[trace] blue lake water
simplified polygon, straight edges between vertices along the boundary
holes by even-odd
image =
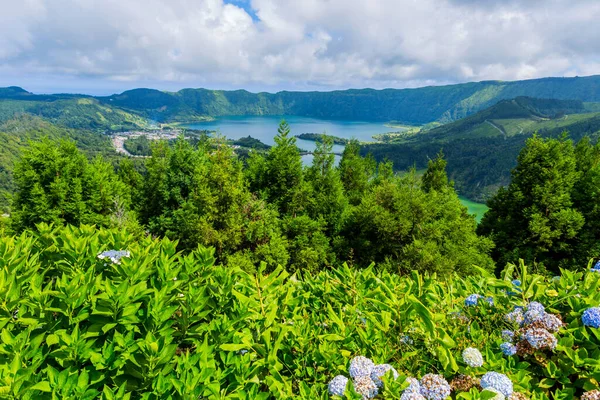
[[[242,137],[250,136],[261,141],[266,144],[273,145],[278,126],[282,119],[286,120],[290,126],[292,135],[298,135],[304,133],[325,133],[330,135],[349,139],[353,138],[363,141],[372,141],[372,135],[400,130],[387,127],[381,122],[370,122],[335,120],[325,120],[305,117],[291,116],[232,116],[230,117],[219,117],[213,121],[188,124],[183,126],[192,129],[198,129],[215,130],[229,139],[238,139]],[[311,151],[315,149],[315,142],[298,139],[297,143],[299,148]],[[343,146],[335,145],[334,152],[338,153],[343,151]]]

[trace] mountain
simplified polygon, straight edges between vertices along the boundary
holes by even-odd
[[[390,159],[398,170],[405,170],[414,166],[418,169],[426,168],[428,160],[434,158],[439,151],[443,151],[446,158],[449,177],[454,180],[458,192],[473,200],[484,201],[500,187],[509,184],[511,170],[516,164],[516,158],[526,140],[536,132],[541,136],[558,137],[566,131],[571,139],[577,141],[588,135],[597,141],[600,131],[600,112],[590,112],[590,105],[574,100],[560,100],[519,97],[511,100],[503,100],[490,107],[463,119],[426,131],[421,131],[399,136],[391,143],[365,145],[362,149],[363,154],[372,153],[377,160]]]
[[[233,115],[292,115],[322,118],[374,121],[395,121],[411,124],[424,124],[436,121],[444,123],[462,118],[492,105],[501,100],[523,96],[592,102],[600,102],[600,75],[580,78],[549,78],[510,82],[490,81],[441,86],[433,86],[414,89],[389,89],[379,90],[367,89],[324,92],[305,92],[251,93],[244,90],[228,91],[201,89],[184,89],[177,92],[165,92],[149,89],[137,89],[120,94],[101,98],[99,100],[143,115],[161,122],[192,121],[199,118]]]
[[[0,124],[25,114],[38,116],[52,123],[68,128],[98,131],[111,131],[142,128],[148,125],[147,120],[136,113],[130,113],[117,107],[112,107],[92,97],[74,97],[70,95],[34,95],[19,88],[2,88],[0,92]]]
[[[435,122],[447,123],[466,117],[504,100],[523,97],[600,102],[600,76],[568,78],[547,78],[509,82],[497,81],[487,81],[441,86],[434,86],[412,89],[356,89],[325,92],[303,92],[253,93],[243,90],[228,91],[201,89],[184,89],[177,92],[167,92],[151,89],[136,89],[113,95],[93,98],[101,105],[159,122],[191,122],[219,116],[236,115],[292,115],[319,118],[395,122],[419,125]],[[14,87],[0,89],[0,99],[52,102],[58,100],[93,99],[89,96],[60,94],[56,95],[36,95],[19,88]]]

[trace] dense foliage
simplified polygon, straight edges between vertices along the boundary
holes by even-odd
[[[78,150],[73,142],[64,141],[56,142],[45,139],[40,142],[32,143],[31,147],[25,151],[14,171],[14,177],[17,188],[11,212],[11,221],[13,228],[17,231],[35,227],[39,222],[52,223],[60,225],[69,224],[77,225],[85,223],[103,226],[126,225],[131,201],[130,192],[127,187],[115,173],[113,166],[99,157],[88,163],[87,158]]]
[[[131,154],[137,156],[149,156],[151,153],[151,144],[149,139],[144,135],[140,136],[128,138],[123,142],[123,146],[125,150],[126,150]]]
[[[598,193],[600,189],[600,144],[593,145],[586,138],[575,145],[564,137],[560,139],[543,139],[537,135],[528,140],[525,147],[521,152],[509,186],[501,189],[488,203],[490,209],[479,226],[480,233],[491,236],[496,245],[493,253],[500,265],[521,258],[556,272],[559,267],[571,268],[584,263],[600,253],[600,233]]]
[[[362,154],[370,153],[378,160],[390,159],[397,170],[404,170],[415,166],[419,169],[426,167],[428,160],[433,158],[442,148],[448,162],[448,174],[456,183],[456,187],[461,195],[482,202],[489,198],[502,186],[506,186],[510,181],[510,170],[515,167],[518,155],[528,138],[532,137],[535,132],[544,137],[559,137],[566,129],[572,139],[577,141],[586,136],[596,140],[600,131],[600,115],[596,113],[579,113],[583,110],[581,102],[522,98],[504,101],[464,119],[429,130],[419,130],[390,136],[387,143],[363,145]]]
[[[75,129],[81,129],[105,132],[106,131],[118,131],[130,129],[138,129],[148,125],[146,120],[138,115],[127,112],[117,107],[113,107],[109,104],[104,104],[91,97],[83,97],[64,98],[60,96],[36,96],[28,94],[18,97],[10,96],[6,98],[0,94],[0,123],[7,121],[24,114],[37,116],[43,118],[52,123],[64,127]]]
[[[492,81],[412,89],[393,89],[377,90],[369,89],[326,92],[305,92],[251,93],[244,90],[227,91],[200,89],[185,89],[175,93],[164,92],[148,89],[137,89],[104,98],[98,98],[103,102],[137,112],[149,118],[159,121],[188,121],[208,116],[241,115],[293,115],[320,118],[332,118],[373,121],[400,121],[406,123],[423,124],[435,121],[447,122],[459,119],[490,106],[501,100],[523,96],[595,102],[600,101],[600,77],[594,76],[581,78],[551,78],[511,82]]]
[[[25,153],[15,172],[17,190],[13,207],[12,226],[16,233],[42,222],[61,224],[95,223],[101,226],[126,226],[137,231],[137,222],[152,235],[178,240],[179,249],[193,251],[199,244],[216,248],[217,262],[253,271],[263,261],[270,270],[282,264],[290,270],[314,271],[333,266],[340,260],[350,260],[358,266],[365,266],[374,261],[390,269],[403,272],[412,270],[469,273],[474,263],[484,268],[493,268],[490,256],[491,242],[475,234],[475,218],[468,214],[445,175],[445,164],[441,158],[431,163],[438,185],[422,184],[414,173],[401,177],[394,176],[390,162],[377,164],[370,158],[360,157],[358,142],[352,142],[346,147],[339,166],[335,166],[332,138],[326,137],[317,144],[312,167],[303,166],[300,153],[287,125],[282,122],[274,146],[265,151],[251,151],[246,167],[222,139],[211,140],[206,137],[193,145],[182,138],[172,143],[156,142],[142,172],[130,162],[120,164],[116,174],[106,162],[95,160],[90,165],[72,144],[44,142],[35,145]]]
[[[492,81],[413,89],[393,89],[377,90],[369,89],[326,92],[305,92],[251,93],[244,90],[228,91],[200,89],[185,89],[175,93],[149,89],[136,89],[106,97],[84,97],[72,95],[34,95],[19,88],[0,88],[0,97],[11,101],[11,106],[24,107],[17,102],[39,102],[35,110],[44,113],[47,106],[51,110],[56,101],[74,102],[73,107],[82,99],[85,103],[98,100],[104,106],[118,113],[131,114],[159,122],[188,122],[226,115],[294,115],[321,118],[332,118],[373,121],[398,121],[415,124],[424,124],[436,121],[443,122],[454,121],[491,106],[501,100],[523,96],[592,102],[600,102],[600,78],[596,76],[568,78],[549,78],[510,82]],[[96,106],[85,108],[75,106],[77,110],[85,112],[87,123],[95,118],[86,112]],[[107,119],[107,114],[101,109],[96,109]],[[127,122],[138,123],[127,116]],[[96,122],[105,125],[105,122],[96,118]]]
[[[0,239],[0,390],[4,399],[192,399],[340,398],[329,395],[328,383],[338,374],[360,378],[369,363],[350,362],[358,354],[396,369],[398,376],[380,374],[379,398],[397,398],[410,392],[405,376],[421,378],[421,392],[435,396],[443,385],[453,398],[467,400],[501,398],[489,390],[496,389],[513,399],[568,400],[597,388],[600,371],[600,321],[593,307],[600,303],[600,272],[575,273],[564,270],[555,280],[529,274],[524,266],[506,269],[500,280],[482,271],[468,278],[413,274],[404,277],[371,268],[359,270],[345,266],[315,274],[292,275],[279,268],[266,275],[262,269],[252,274],[234,266],[217,266],[211,249],[199,248],[185,255],[177,252],[175,242],[146,238],[138,241],[124,230],[99,230],[93,227],[57,229],[41,224],[36,232]],[[348,399],[360,399],[351,386],[340,386]],[[508,344],[515,339],[516,355]]]
[[[28,148],[30,141],[38,141],[45,137],[55,140],[64,139],[74,141],[77,147],[82,150],[90,159],[100,154],[106,158],[114,158],[116,155],[108,138],[89,131],[68,129],[50,123],[37,117],[23,115],[0,124],[0,211],[8,211],[11,197],[15,190],[15,184],[13,176],[14,167],[24,150]]]

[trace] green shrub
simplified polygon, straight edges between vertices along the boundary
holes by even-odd
[[[439,279],[435,274],[401,276],[370,267],[359,271],[345,266],[311,275],[290,275],[281,268],[269,273],[248,274],[239,268],[214,266],[213,249],[200,248],[185,255],[176,251],[176,242],[146,238],[139,240],[123,230],[98,230],[89,226],[59,228],[39,224],[37,232],[0,238],[0,397],[20,399],[179,399],[208,398],[213,399],[328,398],[327,383],[337,374],[347,374],[349,360],[356,355],[368,356],[377,363],[391,363],[402,376],[421,377],[428,373],[440,373],[449,380],[461,373],[478,378],[488,371],[502,372],[512,380],[515,390],[534,399],[570,399],[596,387],[600,376],[600,330],[581,325],[582,311],[600,303],[600,273],[576,273],[564,270],[559,280],[528,274],[525,266],[507,268],[500,280],[483,271],[474,277]],[[500,350],[501,330],[511,328],[502,315],[533,300],[546,305],[546,311],[561,315],[566,324],[556,335],[559,343],[554,351],[538,351],[530,355],[505,357]],[[466,347],[479,348],[485,361],[483,367],[467,367],[460,355]],[[399,398],[405,380],[387,383],[380,398]],[[480,300],[477,306],[465,307],[465,298],[473,293],[494,298],[494,306]],[[97,255],[112,249],[130,252],[116,263]],[[452,396],[463,399],[485,399],[489,396],[474,389]],[[513,277],[523,281],[518,289],[511,284]]]

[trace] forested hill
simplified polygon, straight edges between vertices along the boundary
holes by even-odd
[[[389,138],[387,143],[373,144],[363,146],[363,154],[372,153],[376,160],[392,160],[395,167],[401,170],[415,166],[420,169],[425,167],[429,161],[442,149],[448,162],[448,175],[456,182],[456,187],[463,196],[479,201],[484,201],[500,187],[509,184],[511,170],[516,165],[517,156],[528,138],[536,132],[543,137],[559,137],[566,131],[571,139],[577,141],[588,135],[596,142],[600,131],[600,112],[592,112],[581,101],[537,99],[520,97],[512,100],[504,100],[495,105],[463,119],[428,130]]]
[[[492,105],[503,99],[509,99],[521,96],[575,100],[590,102],[600,101],[600,75],[582,78],[549,78],[534,80],[509,82],[493,81],[442,86],[433,86],[414,89],[389,89],[379,90],[367,89],[324,92],[305,92],[251,93],[243,90],[231,91],[222,91],[202,89],[185,89],[175,93],[162,92],[148,89],[137,89],[100,99],[105,102],[139,113],[159,121],[169,121],[188,120],[205,116],[244,115],[292,115],[322,118],[383,121],[396,121],[412,124],[423,124],[435,121],[447,122],[462,118]]]
[[[292,115],[323,118],[375,121],[395,121],[412,124],[423,124],[436,121],[444,123],[462,118],[484,109],[502,100],[522,96],[591,102],[600,102],[600,76],[568,78],[548,78],[510,82],[489,81],[442,86],[433,86],[414,89],[389,89],[379,90],[367,89],[324,92],[305,92],[251,93],[244,90],[227,91],[200,89],[184,89],[177,92],[165,92],[152,89],[136,89],[105,97],[97,97],[100,103],[123,109],[149,119],[161,122],[193,121],[209,117],[232,115]],[[34,95],[18,87],[0,89],[0,99],[49,101],[68,98],[74,95]]]

